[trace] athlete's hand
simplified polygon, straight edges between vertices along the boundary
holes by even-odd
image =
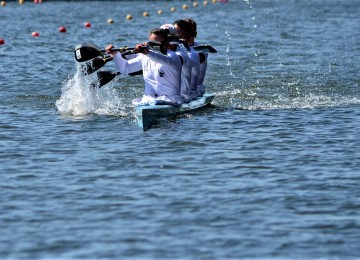
[[[136,51],[134,52],[137,52],[145,54],[145,55],[148,54],[149,50],[148,52],[147,44],[145,41],[144,43],[140,43],[136,45],[134,50]]]
[[[112,51],[112,49],[116,48],[111,44],[109,45],[105,48],[106,53],[111,55],[114,56],[116,55],[117,51]]]

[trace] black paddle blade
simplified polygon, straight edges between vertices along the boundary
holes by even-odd
[[[92,43],[84,43],[77,45],[75,48],[74,55],[75,53],[75,58],[78,62],[82,62],[87,61],[94,58],[99,56],[100,54],[101,56],[101,51],[99,47]]]
[[[97,57],[93,59],[90,62],[83,65],[83,71],[88,75],[92,74],[93,73],[101,68],[108,62],[112,60],[114,58],[110,57],[104,58]]]
[[[211,46],[209,45],[200,45],[192,47],[197,51],[205,52],[210,53],[217,53],[217,50]]]
[[[130,76],[132,76],[143,75],[143,71],[141,70],[127,74]]]
[[[94,88],[100,88],[108,83],[112,80],[118,75],[121,73],[119,72],[104,71],[101,71],[97,72],[98,79],[97,81],[92,83],[90,86]]]

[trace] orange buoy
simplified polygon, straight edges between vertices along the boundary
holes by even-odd
[[[145,17],[149,16],[149,12],[145,11],[144,13],[143,11],[143,16]]]
[[[89,28],[91,27],[91,23],[89,22],[85,22],[84,27]]]
[[[62,27],[59,27],[59,32],[64,33],[67,31],[65,27],[64,26],[60,26]]]
[[[40,2],[38,0],[34,0],[34,4],[38,4]]]
[[[24,0],[19,0],[19,4],[21,5],[24,4]]]
[[[0,45],[1,45],[5,44],[5,40],[1,38],[0,39]]]
[[[34,37],[38,37],[40,34],[39,33],[35,31],[36,32],[32,32],[32,36]]]
[[[184,10],[188,9],[188,6],[185,4],[184,3],[182,7]]]

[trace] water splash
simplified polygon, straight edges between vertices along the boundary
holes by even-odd
[[[360,105],[360,99],[356,97],[346,96],[341,96],[329,93],[322,94],[309,92],[307,93],[302,92],[297,94],[293,93],[290,95],[284,92],[266,93],[262,93],[261,88],[245,88],[241,90],[237,89],[221,93],[217,93],[218,96],[228,96],[230,93],[230,106],[235,109],[256,110],[300,109],[314,109],[334,107]]]
[[[77,67],[76,73],[63,83],[62,92],[61,97],[56,101],[56,105],[60,114],[66,116],[84,116],[93,114],[102,115],[106,115],[127,116],[124,103],[123,103],[116,90],[112,88],[106,87],[99,89],[90,88],[89,86],[93,80],[94,75],[85,75],[80,64]]]

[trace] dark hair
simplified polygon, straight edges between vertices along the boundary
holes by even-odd
[[[166,45],[168,44],[169,40],[167,30],[159,28],[155,28],[150,31],[149,35],[154,34],[154,35],[162,37],[164,39],[160,42],[161,44],[159,51],[163,53],[164,54],[166,54]]]
[[[192,28],[190,23],[185,20],[181,19],[183,20],[177,20],[172,24],[174,25],[176,25],[180,28],[185,32],[185,36],[187,37],[191,36],[191,34]]]
[[[197,37],[197,26],[196,22],[192,19],[190,18],[188,18],[183,20],[190,24],[191,30],[190,28],[189,35],[191,37]]]
[[[168,35],[167,31],[169,30],[159,28],[155,28],[151,30],[149,34],[152,35],[150,34],[154,34],[158,36],[162,36],[163,37],[165,42],[169,41],[168,40]]]

